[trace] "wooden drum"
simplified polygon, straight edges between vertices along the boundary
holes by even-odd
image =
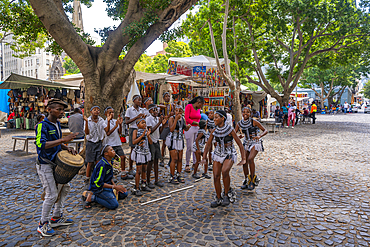
[[[59,184],[65,184],[71,181],[74,177],[77,174],[84,164],[84,159],[79,155],[74,155],[70,154],[67,150],[64,150],[59,152],[56,158],[56,162],[57,166],[55,169],[54,177],[56,182]]]

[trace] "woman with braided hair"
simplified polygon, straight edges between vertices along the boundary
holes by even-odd
[[[215,138],[216,144],[215,150],[212,154],[213,166],[214,184],[216,192],[216,201],[211,203],[210,207],[226,206],[230,204],[230,199],[235,194],[230,187],[230,176],[229,174],[233,164],[237,162],[237,152],[233,144],[233,140],[235,140],[240,150],[242,158],[242,161],[237,164],[239,165],[243,165],[246,163],[245,156],[245,151],[242,144],[233,127],[225,124],[226,118],[227,120],[227,115],[225,111],[219,110],[215,113],[214,119],[215,125],[215,130],[211,133],[209,137],[203,154],[203,158],[202,163],[205,164],[208,151],[212,144],[213,139]],[[224,195],[222,199],[221,192],[221,175],[222,173],[224,188]]]
[[[250,108],[244,107],[242,111],[243,119],[237,123],[235,130],[237,132],[241,130],[245,137],[243,143],[245,150],[246,157],[247,163],[243,165],[243,170],[245,179],[240,189],[244,189],[253,190],[259,184],[260,178],[255,175],[255,164],[254,160],[258,152],[265,151],[262,144],[262,140],[259,139],[267,134],[267,130],[263,127],[261,123],[251,117],[252,112]],[[263,132],[258,136],[259,129]],[[242,136],[239,137],[242,138]]]

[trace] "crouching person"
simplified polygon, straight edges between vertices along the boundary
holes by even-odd
[[[90,181],[89,191],[85,191],[82,196],[83,200],[84,208],[91,208],[91,202],[95,202],[109,209],[116,209],[119,205],[116,197],[114,193],[115,189],[118,193],[118,199],[123,199],[127,197],[128,193],[126,189],[121,185],[116,185],[113,180],[113,159],[116,154],[113,148],[109,145],[105,145],[102,150],[101,154],[102,158],[96,165],[93,171]]]

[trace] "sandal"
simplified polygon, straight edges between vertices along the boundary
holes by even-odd
[[[187,165],[185,167],[185,172],[190,173],[191,171],[190,167],[191,166]]]
[[[92,193],[88,191],[84,191],[82,195],[82,200],[83,208],[86,209],[91,209],[92,205],[91,207],[92,202],[88,202],[87,199],[90,194],[92,195]]]

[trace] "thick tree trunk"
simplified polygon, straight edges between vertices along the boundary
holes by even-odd
[[[103,76],[99,75],[99,71],[97,69],[96,72],[88,75],[84,76],[85,82],[85,113],[88,117],[90,114],[90,110],[92,106],[97,105],[101,107],[101,116],[105,115],[104,114],[104,109],[109,106],[113,107],[116,118],[120,112],[121,108],[122,108],[124,96],[129,92],[131,86],[134,81],[135,77],[135,72],[133,69],[127,78],[118,78],[111,74]],[[115,89],[110,91],[103,90],[107,87],[111,87]]]
[[[235,117],[235,121],[236,123],[240,121],[242,118],[241,108],[240,97],[240,87],[236,87],[234,92],[233,93],[233,112]]]

